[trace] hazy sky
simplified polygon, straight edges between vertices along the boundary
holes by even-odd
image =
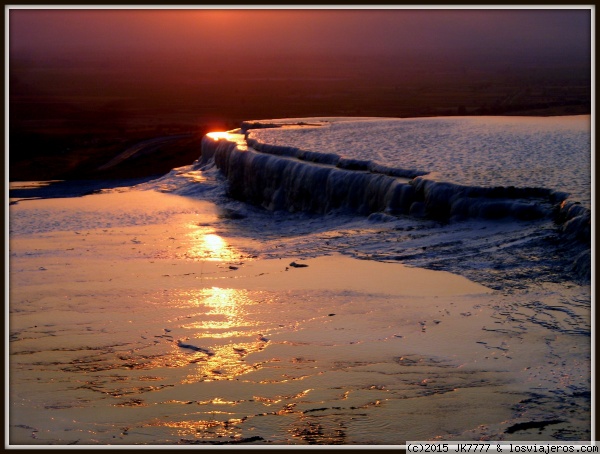
[[[590,55],[591,9],[436,10],[420,10],[395,9],[389,10],[92,10],[56,10],[11,9],[10,14],[10,48],[12,56],[41,54],[55,56],[80,52],[84,54],[109,52],[130,54],[155,53],[204,55],[209,52],[228,53],[245,57],[257,54],[292,54],[333,53],[346,54],[422,52],[444,55],[476,53],[490,53],[522,55]]]

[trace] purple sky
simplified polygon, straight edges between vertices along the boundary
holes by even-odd
[[[170,54],[205,55],[211,53],[226,53],[248,57],[257,54],[311,54],[318,53],[347,55],[373,53],[400,55],[407,52],[423,52],[435,55],[450,55],[491,54],[523,56],[590,55],[591,23],[591,9],[438,10],[409,10],[403,9],[381,10],[159,10],[56,10],[12,9],[10,13],[10,48],[12,56],[34,56],[42,54],[50,57],[81,53]]]

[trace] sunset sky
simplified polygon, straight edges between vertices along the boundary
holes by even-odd
[[[478,55],[482,53],[495,53],[520,57],[525,55],[544,56],[566,55],[584,58],[590,51],[591,9],[518,9],[504,10],[482,9],[426,10],[402,9],[380,10],[343,10],[339,9],[313,10],[194,10],[56,9],[52,10],[10,9],[10,56],[53,56],[105,52],[131,54],[139,53],[204,55],[217,53],[231,53],[246,57],[257,54],[265,55],[331,53],[347,55],[372,53],[389,54],[408,52],[424,52],[436,55]]]

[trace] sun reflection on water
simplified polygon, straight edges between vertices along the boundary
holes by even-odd
[[[189,247],[186,253],[186,257],[197,260],[205,260],[212,261],[229,262],[237,260],[242,256],[240,252],[227,243],[225,239],[217,234],[213,228],[208,227],[189,224],[190,233],[188,234],[189,242]]]
[[[207,308],[206,314],[207,318],[184,325],[188,329],[211,330],[227,330],[230,335],[242,334],[244,331],[239,329],[253,325],[244,317],[247,313],[246,307],[255,303],[249,298],[247,290],[215,287],[210,287],[189,292],[190,305]],[[214,332],[208,333],[211,337],[215,337]]]
[[[190,291],[182,291],[177,303],[181,307],[204,309],[200,312],[195,312],[193,316],[188,315],[189,321],[180,326],[189,333],[182,342],[186,345],[194,346],[200,349],[189,353],[194,360],[194,369],[182,382],[191,383],[200,381],[229,380],[260,367],[261,366],[245,362],[247,355],[265,348],[268,341],[261,335],[259,322],[254,319],[250,307],[261,302],[251,297],[248,290],[214,287],[209,287]],[[175,348],[181,349],[181,343]]]
[[[241,437],[241,428],[239,425],[244,422],[244,418],[230,418],[223,420],[215,419],[223,412],[211,412],[209,419],[195,420],[173,421],[164,421],[156,420],[149,423],[148,426],[161,426],[176,430],[179,436],[184,437],[192,437],[195,439],[212,439],[216,438],[221,439],[226,437],[230,439],[235,439]],[[229,416],[226,412],[224,415]]]

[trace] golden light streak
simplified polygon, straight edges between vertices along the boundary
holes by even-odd
[[[186,257],[196,260],[202,260],[226,262],[230,262],[235,261],[241,257],[241,253],[228,244],[224,238],[215,233],[213,228],[189,224],[190,233],[188,235],[190,245],[185,254]]]

